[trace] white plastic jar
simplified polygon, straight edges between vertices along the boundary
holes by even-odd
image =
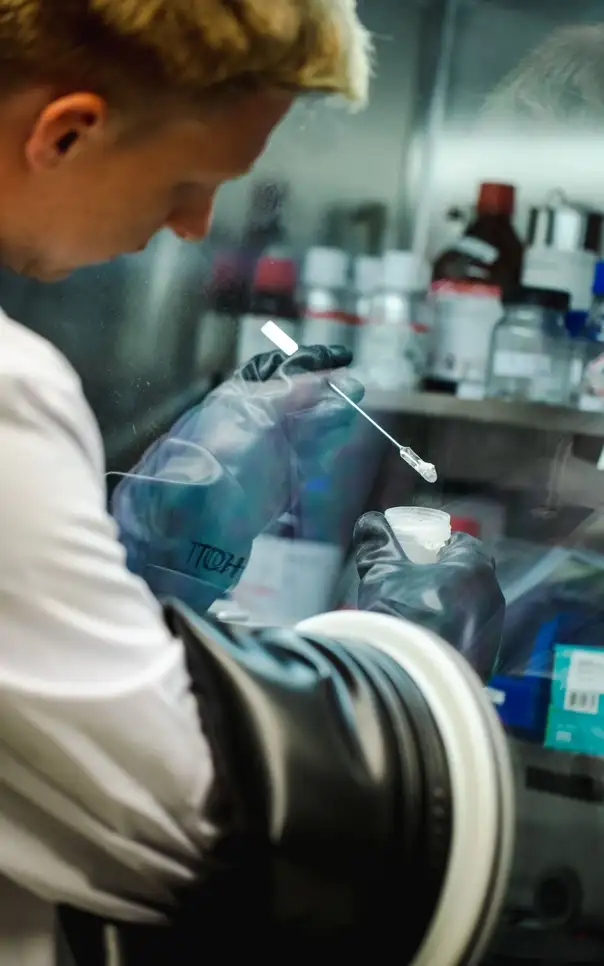
[[[385,516],[406,555],[412,563],[428,564],[437,562],[439,552],[451,538],[451,522],[449,514],[441,510],[421,507],[394,507],[385,511]]]

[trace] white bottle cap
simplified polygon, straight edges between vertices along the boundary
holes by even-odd
[[[380,257],[364,255],[358,257],[355,262],[354,269],[354,289],[357,294],[363,296],[371,295],[378,288],[381,279],[382,263]]]
[[[428,270],[425,262],[412,252],[406,251],[387,251],[384,256],[382,266],[382,283],[385,289],[404,292],[419,292],[427,287],[428,279]]]
[[[406,555],[411,562],[421,564],[436,563],[439,553],[451,537],[451,522],[449,514],[441,510],[419,507],[394,507],[385,511],[385,516]]]
[[[322,287],[330,289],[343,289],[347,287],[349,259],[345,252],[335,248],[323,247],[314,247],[309,250],[304,263],[303,276],[303,283],[308,287]]]

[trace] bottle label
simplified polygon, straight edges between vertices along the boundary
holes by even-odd
[[[485,385],[481,382],[462,381],[457,384],[456,391],[456,397],[465,400],[481,400],[485,398]]]
[[[385,390],[406,389],[415,389],[424,366],[421,362],[422,345],[425,340],[425,326],[403,315],[395,321],[388,319],[381,310],[373,308],[365,324],[361,326],[355,352],[356,368],[360,379],[370,388],[380,388]]]
[[[598,397],[604,397],[604,354],[599,356],[588,364],[585,370],[584,377],[585,387],[588,393]]]
[[[581,396],[579,402],[579,409],[584,412],[592,412],[601,413],[604,409],[604,398],[586,393]]]
[[[582,358],[575,358],[571,360],[570,373],[570,380],[572,389],[576,390],[580,388],[583,377],[584,366]]]
[[[470,236],[464,236],[456,240],[450,247],[451,251],[466,255],[487,265],[491,265],[495,263],[500,255],[498,249],[483,240]]]
[[[492,332],[502,313],[500,288],[496,286],[465,281],[440,280],[432,284],[431,299],[433,326],[432,350],[427,373],[434,378],[455,382],[483,382],[486,375]]]
[[[495,353],[493,360],[493,372],[495,376],[517,378],[539,378],[549,375],[551,371],[551,358],[542,354],[500,350]]]

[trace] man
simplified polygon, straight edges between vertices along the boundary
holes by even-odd
[[[4,316],[0,320],[0,533],[0,874],[0,960],[34,966],[51,963],[52,904],[65,903],[111,918],[153,922],[194,875],[219,831],[205,809],[221,758],[206,734],[203,698],[194,702],[182,645],[168,628],[146,583],[129,572],[113,520],[106,514],[100,437],[73,370],[51,346]],[[15,271],[51,281],[87,264],[141,248],[164,226],[186,239],[201,239],[208,231],[214,197],[221,183],[246,174],[296,97],[306,92],[338,93],[362,103],[369,76],[368,39],[349,0],[4,0],[0,5],[0,256]],[[279,380],[285,417],[312,408],[320,415],[333,401],[314,372],[340,367],[350,361],[345,352],[314,350],[286,365],[277,356],[262,360],[228,386],[241,405],[215,409],[235,438],[238,416],[268,376]],[[363,572],[373,578],[362,592],[364,606],[379,609],[379,583],[374,566],[386,553],[389,574],[388,609],[404,614],[405,559],[393,557],[391,536],[380,518],[361,527],[359,547]],[[474,548],[468,555],[458,548],[458,558],[444,568],[446,586],[468,574],[483,601],[480,621],[495,618],[500,603],[489,565]],[[434,605],[412,600],[413,615],[430,623],[443,602]],[[453,634],[464,648],[468,629],[465,617]],[[292,383],[294,374],[303,377],[301,394]],[[205,447],[212,468],[223,464]]]

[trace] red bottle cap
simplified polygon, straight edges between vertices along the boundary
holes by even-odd
[[[258,260],[254,276],[254,287],[255,291],[282,293],[287,292],[291,293],[295,290],[297,281],[296,265],[291,259],[277,258],[269,256],[263,256]]]
[[[480,214],[498,214],[513,215],[515,204],[515,188],[513,185],[498,183],[481,183],[477,209]]]
[[[479,522],[473,518],[465,517],[459,517],[451,516],[451,528],[452,532],[463,532],[480,539],[481,533],[481,528]]]

